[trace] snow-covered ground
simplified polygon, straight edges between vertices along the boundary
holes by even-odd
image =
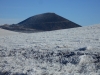
[[[20,33],[9,31],[10,30],[1,29],[0,27],[0,36],[4,36],[11,35],[15,35],[16,33],[16,35]]]
[[[14,35],[3,35],[3,33],[1,37],[1,30],[0,33],[0,72],[1,70],[0,74],[7,74],[7,72],[11,75],[15,74],[16,75],[100,75],[100,25],[93,25],[95,26],[82,27],[78,28],[66,29],[52,31],[33,33],[17,33],[13,32],[14,34]],[[7,33],[8,34],[7,31],[5,34]]]

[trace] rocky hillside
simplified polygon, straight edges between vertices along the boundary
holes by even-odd
[[[58,15],[54,13],[42,13],[44,14],[39,14],[28,18],[23,21],[18,23],[19,24],[6,25],[0,26],[0,28],[1,28],[14,31],[30,31],[34,32],[41,31],[48,31],[62,29],[66,29],[70,28],[81,27],[81,26],[73,22]]]
[[[41,30],[47,30],[45,31],[53,30],[64,29],[68,28],[81,27],[81,26],[73,22],[69,21],[69,20],[62,17],[54,13],[43,13],[45,14],[41,14],[33,16],[17,24],[26,28],[29,28]]]

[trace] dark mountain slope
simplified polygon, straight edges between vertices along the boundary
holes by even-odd
[[[41,14],[30,17],[23,21],[17,24],[7,25],[0,26],[0,28],[1,28],[14,31],[26,31],[24,32],[29,31],[27,32],[31,31],[33,32],[44,31],[48,31],[61,29],[65,29],[77,27],[81,27],[81,26],[73,22],[58,15],[54,13],[43,13],[45,14]]]
[[[64,18],[54,13],[43,13],[45,14],[41,14],[33,16],[17,24],[26,28],[36,29],[39,30],[43,30],[48,31],[53,30],[64,29],[68,28],[81,27],[81,26]]]

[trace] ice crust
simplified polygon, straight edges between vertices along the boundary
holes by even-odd
[[[9,35],[3,35],[0,34],[0,75],[23,75],[100,75],[100,25],[95,25],[93,26],[82,27],[78,28],[66,29],[51,31],[42,32],[34,33],[17,33],[13,32],[13,34],[15,35],[10,35],[12,32],[10,33],[9,31],[5,33],[5,34],[7,33]],[[5,31],[4,29],[3,33]]]

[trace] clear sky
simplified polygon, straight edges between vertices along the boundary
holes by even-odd
[[[5,24],[13,24],[13,23],[15,24],[24,20],[27,18],[32,16],[38,14],[49,12],[53,12],[74,22],[80,25],[85,26],[89,25],[100,24],[100,0],[0,0],[0,25]]]

